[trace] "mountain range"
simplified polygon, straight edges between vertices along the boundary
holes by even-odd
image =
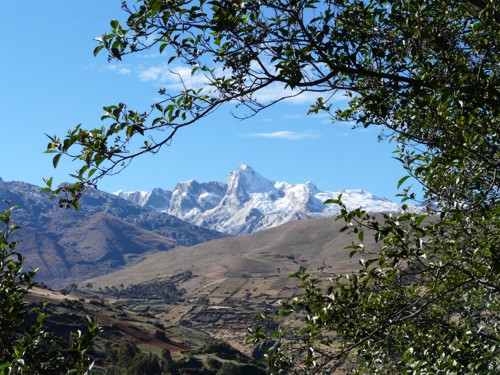
[[[163,252],[179,246],[187,247],[228,236],[254,233],[290,222],[307,219],[334,217],[339,211],[338,205],[324,205],[325,200],[335,198],[341,193],[348,208],[362,207],[371,212],[398,211],[400,206],[386,199],[380,199],[362,190],[347,190],[336,192],[322,192],[313,183],[293,184],[271,181],[263,177],[247,165],[242,165],[236,170],[229,173],[226,183],[218,182],[201,183],[194,180],[178,183],[172,191],[156,188],[151,193],[138,192],[120,192],[113,194],[91,189],[82,198],[79,212],[62,209],[36,186],[22,182],[7,182],[0,179],[0,199],[8,200],[17,207],[13,214],[14,223],[23,228],[14,234],[20,241],[17,248],[26,258],[26,265],[39,269],[38,279],[53,287],[62,287],[131,266],[147,258],[154,253]]]
[[[395,212],[401,209],[399,205],[387,199],[379,198],[363,190],[347,190],[331,192],[320,191],[311,181],[301,184],[290,184],[286,182],[274,182],[263,177],[248,165],[240,165],[238,169],[229,173],[226,183],[220,182],[199,182],[194,180],[178,183],[172,191],[157,188],[148,193],[141,191],[126,192],[120,191],[113,194],[148,209],[169,214],[196,225],[233,235],[247,234],[271,228],[288,222],[307,219],[334,217],[340,212],[339,205],[323,204],[327,199],[336,199],[341,193],[343,201],[349,209],[362,208],[370,212]]]
[[[29,267],[40,268],[37,278],[52,287],[61,287],[116,270],[144,259],[149,254],[168,250],[180,245],[191,246],[202,242],[227,236],[221,233],[193,225],[170,215],[149,210],[108,193],[93,189],[88,191],[82,198],[80,211],[60,209],[56,202],[48,199],[48,194],[40,193],[40,187],[22,182],[6,182],[0,179],[0,199],[8,200],[12,206],[17,206],[12,215],[14,223],[22,228],[13,234],[18,241],[17,250],[23,254]]]

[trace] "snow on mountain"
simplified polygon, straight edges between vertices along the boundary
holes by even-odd
[[[159,206],[155,209],[167,212],[172,212],[172,215],[179,217],[185,217],[187,221],[194,222],[201,215],[205,212],[215,208],[223,198],[226,188],[224,184],[218,182],[198,183],[195,179],[190,181],[182,182],[176,185],[171,195],[170,205]]]
[[[273,182],[263,177],[247,165],[241,165],[238,169],[229,173],[226,183],[216,182],[200,183],[195,180],[178,183],[172,191],[154,189],[151,193],[118,191],[114,194],[145,207],[170,214],[196,225],[236,235],[251,233],[297,220],[336,216],[340,210],[338,205],[324,204],[327,199],[336,199],[342,192],[342,200],[349,209],[362,208],[370,212],[395,212],[400,210],[400,206],[389,200],[379,198],[363,190],[347,190],[335,192],[322,192],[311,181],[303,184],[291,184],[284,182]]]
[[[160,188],[154,188],[151,192],[139,191],[125,192],[121,190],[114,193],[113,194],[145,208],[148,208],[157,211],[162,211],[157,209],[159,207],[168,207],[172,196],[172,192],[164,190]]]
[[[112,194],[114,194],[129,201],[130,201],[135,204],[142,206],[144,206],[150,194],[150,193],[144,191],[140,191],[126,192],[120,190]]]

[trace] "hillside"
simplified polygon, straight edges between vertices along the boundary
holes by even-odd
[[[167,277],[187,271],[191,271],[195,277],[207,280],[218,280],[230,277],[259,277],[263,278],[287,276],[302,267],[306,267],[311,270],[329,266],[333,272],[350,272],[359,262],[349,258],[349,251],[344,248],[351,244],[353,237],[339,231],[346,223],[330,219],[313,219],[288,223],[275,228],[245,236],[233,237],[210,241],[189,248],[180,247],[164,253],[154,254],[138,264],[110,274],[90,280],[95,286],[103,286],[136,284],[150,281],[160,277]]]
[[[339,231],[344,224],[330,219],[313,219],[290,223],[251,235],[215,240],[187,248],[183,247],[148,256],[145,260],[116,272],[89,280],[79,285],[79,290],[112,298],[125,307],[152,314],[163,320],[205,330],[213,336],[224,340],[250,355],[252,349],[244,344],[246,331],[253,323],[253,318],[266,308],[276,308],[277,299],[290,298],[298,292],[296,280],[288,277],[304,266],[319,278],[326,279],[336,273],[350,273],[358,270],[358,259],[349,259],[349,250],[344,249],[355,238]],[[365,243],[371,247],[374,243],[367,234]]]
[[[259,374],[264,372],[253,365],[255,361],[232,348],[225,343],[214,339],[205,332],[160,320],[149,314],[133,312],[99,299],[87,298],[86,296],[61,293],[51,290],[36,287],[27,295],[27,299],[32,306],[40,306],[43,302],[48,302],[44,309],[49,315],[46,324],[47,331],[56,333],[59,337],[66,338],[73,332],[84,329],[84,323],[85,316],[93,316],[104,330],[97,338],[96,343],[92,351],[92,357],[96,360],[94,369],[103,370],[117,363],[121,345],[129,343],[137,346],[139,350],[159,356],[164,349],[168,349],[173,360],[169,370],[173,373],[180,374],[190,373],[190,368],[201,369],[207,374],[215,374],[220,366],[225,362],[229,361],[237,365],[253,369]]]

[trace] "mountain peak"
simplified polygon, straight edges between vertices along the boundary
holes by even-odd
[[[238,171],[244,171],[248,170],[253,171],[253,167],[252,169],[249,165],[245,164],[240,164],[238,168]]]
[[[271,181],[263,177],[248,165],[241,164],[237,170],[230,172],[227,179],[228,191],[229,194],[233,193],[237,193],[238,196],[256,193],[266,193],[274,190],[274,182]]]

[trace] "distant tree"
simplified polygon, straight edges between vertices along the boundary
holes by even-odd
[[[220,369],[223,363],[218,359],[215,357],[211,355],[207,357],[206,362],[209,369],[216,371]]]
[[[161,375],[163,372],[162,366],[160,364],[160,360],[158,356],[154,354],[150,353],[145,353],[141,352],[136,354],[132,362],[131,366],[127,370],[127,374],[134,375]]]
[[[117,346],[108,341],[104,341],[104,353],[107,361],[111,363],[116,363],[117,361]]]
[[[178,1],[138,0],[134,6],[122,3],[129,17],[124,25],[113,19],[110,32],[103,35],[95,52],[107,51],[111,60],[156,47],[169,63],[191,67],[193,75],[204,75],[205,87],[187,87],[179,92],[159,91],[163,99],[144,112],[131,110],[123,103],[105,107],[104,126],[91,129],[74,128],[62,139],[52,136],[46,152],[54,153],[54,166],[64,154],[80,162],[75,183],[52,189],[52,179],[47,180],[47,187],[63,206],[76,206],[81,194],[106,175],[118,172],[139,155],[156,152],[169,143],[181,128],[191,125],[218,109],[223,103],[234,103],[248,110],[240,116],[250,116],[282,100],[304,93],[318,94],[308,113],[328,113],[334,121],[348,121],[356,127],[381,126],[380,139],[391,139],[397,146],[396,155],[408,173],[398,183],[404,203],[417,197],[407,184],[411,176],[421,184],[429,215],[413,213],[405,206],[402,215],[375,217],[358,210],[348,211],[340,199],[328,202],[340,205],[347,230],[353,232],[352,254],[362,255],[360,271],[351,275],[332,275],[331,285],[322,285],[304,270],[297,274],[304,295],[282,304],[283,326],[270,335],[258,328],[250,337],[255,343],[274,340],[266,358],[272,373],[325,373],[339,367],[361,373],[495,373],[500,366],[499,326],[500,218],[500,2],[491,0],[424,0],[406,1],[384,0],[322,0]],[[281,97],[264,102],[259,101],[259,91],[283,89]],[[335,108],[335,100],[341,92],[350,100],[346,108]],[[376,246],[368,248],[364,242],[365,235],[375,235]],[[294,321],[290,328],[283,324]],[[304,324],[297,329],[297,320]]]
[[[173,363],[173,359],[172,358],[171,353],[168,348],[163,348],[161,354],[161,361],[163,369],[165,372],[169,370],[171,367]]]
[[[240,369],[238,365],[232,362],[225,362],[218,371],[217,374],[218,375],[239,375],[239,371]]]
[[[135,356],[140,353],[140,350],[135,343],[127,342],[129,341],[124,341],[119,345],[117,353],[117,357],[118,365],[126,368],[130,367],[133,361]]]
[[[239,364],[232,362],[224,362],[221,367],[217,372],[216,375],[260,375],[260,374],[264,375],[265,371],[253,365],[247,365]]]
[[[94,339],[101,329],[94,320],[87,318],[87,332],[72,333],[69,341],[47,330],[44,324],[49,315],[45,312],[45,305],[41,308],[36,308],[29,305],[26,296],[35,285],[36,270],[25,271],[24,257],[16,249],[17,243],[11,240],[11,235],[19,228],[11,222],[12,208],[10,207],[0,214],[0,222],[4,229],[0,229],[0,374],[87,374],[93,368],[93,362],[89,354]]]
[[[110,367],[106,367],[106,369],[104,373],[107,375],[123,375],[123,368],[116,366],[108,366]]]

